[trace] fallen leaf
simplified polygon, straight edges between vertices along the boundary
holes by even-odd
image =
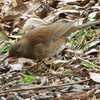
[[[89,73],[91,79],[96,82],[100,83],[100,73],[89,72],[91,73]]]

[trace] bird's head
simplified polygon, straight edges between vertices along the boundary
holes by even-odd
[[[19,41],[13,45],[11,47],[9,50],[9,57],[13,57],[17,58],[20,57],[24,57],[29,58],[31,50],[31,47],[29,43],[27,43],[29,42],[25,40],[21,40]]]

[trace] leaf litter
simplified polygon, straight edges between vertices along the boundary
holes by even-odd
[[[3,100],[11,100],[15,99],[22,100],[87,100],[91,99],[92,100],[95,96],[95,100],[99,100],[100,96],[100,83],[100,46],[100,34],[98,30],[99,25],[97,26],[89,27],[89,28],[77,31],[76,33],[72,33],[69,37],[69,40],[70,41],[66,42],[66,46],[64,50],[62,50],[60,54],[59,54],[54,57],[45,59],[45,61],[43,62],[36,63],[32,60],[31,59],[21,58],[17,59],[10,64],[9,64],[7,60],[3,60],[5,61],[0,65],[0,99]],[[67,0],[53,0],[56,2],[52,3],[54,1],[52,0],[1,0],[0,3],[0,61],[5,56],[3,55],[7,55],[9,48],[13,43],[18,41],[22,35],[27,33],[25,33],[25,29],[28,27],[28,31],[32,28],[39,27],[40,25],[49,24],[55,22],[55,21],[60,19],[65,18],[69,21],[71,20],[75,20],[77,18],[81,19],[81,18],[85,19],[82,21],[85,22],[88,20],[96,20],[100,18],[99,4],[100,2],[96,2],[96,0],[92,0],[92,6],[91,4],[91,0],[86,1],[86,0],[82,1],[72,0],[71,2],[67,2]],[[92,18],[91,14],[94,13]],[[29,21],[32,20],[31,22]]]

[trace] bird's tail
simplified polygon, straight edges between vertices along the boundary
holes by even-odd
[[[65,19],[62,19],[50,25],[48,25],[49,28],[53,34],[51,37],[51,40],[55,41],[61,37],[65,37],[69,35],[71,33],[83,28],[87,28],[86,27],[98,24],[100,24],[100,20],[91,22],[89,22],[79,25],[78,22],[79,24],[79,20],[77,19],[73,21],[69,22]]]
[[[100,24],[100,20],[94,21],[90,22],[92,21],[88,22],[85,23],[80,25],[78,24],[79,20],[76,20],[69,22],[65,19],[61,20],[59,20],[59,21],[51,25],[53,26],[51,27],[53,31],[55,36],[52,37],[59,37],[65,35],[69,35],[71,33],[83,28],[85,28],[89,26]]]

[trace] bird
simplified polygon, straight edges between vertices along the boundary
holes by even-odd
[[[37,27],[32,30],[27,34],[24,34],[20,40],[18,41],[13,45],[11,47],[9,50],[8,57],[18,58],[21,57],[33,59],[37,61],[40,61],[46,58],[51,57],[59,53],[62,50],[60,50],[62,46],[66,44],[66,36],[67,36],[72,32],[74,32],[80,29],[85,28],[92,25],[100,24],[100,20],[92,22],[87,22],[81,25],[77,25],[77,20],[76,20],[69,22],[65,19],[60,19],[62,20],[59,20],[53,23],[43,26]]]

